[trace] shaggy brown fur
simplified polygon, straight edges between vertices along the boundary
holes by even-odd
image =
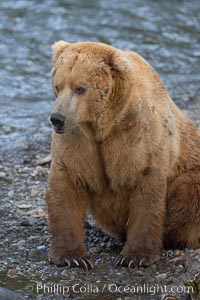
[[[52,162],[46,199],[49,212],[49,222],[52,235],[51,250],[51,260],[58,265],[80,266],[87,269],[93,268],[84,244],[84,219],[87,209],[91,212],[100,227],[107,233],[115,237],[125,237],[125,245],[114,264],[132,267],[150,265],[159,259],[160,250],[163,246],[170,247],[187,247],[196,248],[200,246],[200,136],[197,129],[183,114],[169,97],[163,84],[158,75],[146,61],[134,52],[119,50],[101,43],[81,43],[71,44],[61,41],[54,44],[54,67],[52,71],[52,81],[56,100],[52,116],[54,127],[52,145]]]

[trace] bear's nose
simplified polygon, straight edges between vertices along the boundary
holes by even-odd
[[[63,127],[65,122],[65,117],[62,115],[58,113],[52,113],[50,119],[51,123],[56,127]]]

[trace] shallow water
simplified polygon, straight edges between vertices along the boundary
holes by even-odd
[[[194,108],[199,107],[199,84],[200,80],[199,67],[200,50],[199,46],[200,30],[200,2],[195,0],[180,0],[168,1],[146,0],[95,0],[45,0],[41,1],[35,0],[0,0],[0,83],[1,87],[0,102],[0,135],[4,150],[15,150],[29,138],[35,139],[38,135],[50,130],[48,118],[53,102],[53,95],[51,90],[50,71],[52,66],[51,51],[50,45],[56,41],[61,39],[71,42],[90,40],[104,42],[120,48],[124,48],[136,51],[149,61],[158,72],[165,83],[171,96],[181,108]]]

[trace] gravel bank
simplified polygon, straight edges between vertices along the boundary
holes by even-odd
[[[48,175],[49,165],[35,166],[35,162],[38,156],[44,157],[50,152],[50,129],[45,136],[41,135],[33,142],[30,137],[12,153],[3,151],[0,162],[0,186],[1,190],[0,227],[0,285],[18,292],[25,299],[128,299],[162,299],[165,294],[171,294],[183,300],[189,299],[187,295],[184,280],[191,280],[200,270],[200,250],[187,250],[163,251],[161,261],[149,268],[129,269],[122,268],[113,269],[112,262],[121,249],[122,244],[105,235],[95,227],[92,219],[89,215],[85,223],[86,237],[86,242],[94,262],[95,267],[92,272],[87,273],[79,269],[58,268],[49,264],[48,257],[49,235],[47,221],[47,212],[44,201],[44,194]],[[196,125],[200,126],[200,110],[194,111],[185,111],[194,121]]]

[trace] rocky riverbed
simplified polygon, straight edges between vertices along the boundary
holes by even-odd
[[[112,263],[122,246],[121,242],[108,237],[95,227],[94,221],[88,216],[85,224],[86,242],[95,265],[94,271],[88,272],[78,269],[59,268],[48,263],[49,234],[47,220],[47,211],[44,200],[44,196],[49,168],[49,164],[36,165],[37,160],[49,154],[50,148],[50,128],[47,132],[31,142],[29,138],[12,153],[4,151],[0,161],[0,185],[1,189],[0,230],[0,286],[14,290],[26,299],[146,299],[163,299],[164,295],[171,295],[183,300],[196,298],[188,298],[188,288],[184,285],[184,281],[192,279],[200,270],[200,250],[173,250],[163,251],[161,261],[149,268],[142,268],[130,269],[120,268],[114,269]],[[200,111],[185,111],[199,127]],[[34,131],[37,132],[37,126]]]
[[[88,216],[85,226],[86,234],[86,242],[94,262],[95,267],[92,272],[87,273],[79,269],[58,268],[49,264],[48,260],[49,234],[47,222],[47,212],[44,200],[49,164],[35,165],[38,158],[45,158],[50,152],[51,130],[48,119],[51,110],[53,95],[51,87],[50,72],[52,65],[51,44],[61,39],[70,42],[90,40],[107,43],[119,48],[133,50],[142,55],[157,71],[163,80],[170,94],[174,100],[196,124],[200,129],[199,66],[199,26],[200,2],[195,0],[158,1],[154,0],[108,0],[61,0],[57,1],[51,0],[0,0],[0,41],[0,84],[1,88],[0,105],[0,199],[0,300],[41,299],[134,299],[144,300],[155,299],[175,300],[173,296],[180,300],[199,300],[199,279],[192,280],[200,270],[200,250],[187,250],[163,251],[161,261],[148,269],[114,269],[112,265],[113,260],[122,247],[121,243],[108,237],[95,227],[92,219]],[[189,282],[189,287],[193,286],[193,294],[188,295],[184,282]]]

